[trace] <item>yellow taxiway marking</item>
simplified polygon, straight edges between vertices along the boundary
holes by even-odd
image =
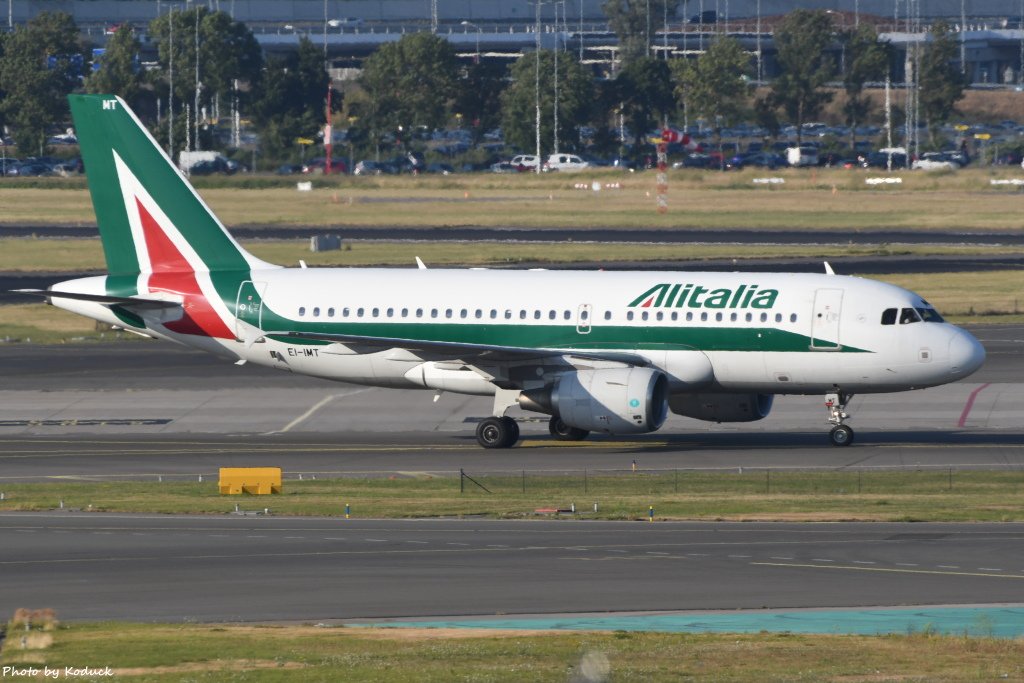
[[[752,562],[751,565],[760,566],[771,566],[801,568],[828,569],[851,570],[870,572],[937,575],[948,576],[961,576],[1014,579],[1024,579],[1024,575],[987,573],[983,572],[967,572],[914,569],[877,568],[873,567],[838,565],[829,565],[786,563]]]

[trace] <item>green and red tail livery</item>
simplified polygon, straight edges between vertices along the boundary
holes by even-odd
[[[183,333],[229,338],[232,314],[225,302],[232,302],[240,281],[247,279],[252,269],[274,268],[250,255],[234,240],[133,113],[120,98],[108,95],[73,95],[69,98],[109,272],[108,293],[119,295],[163,293],[181,296],[187,315],[167,328]]]

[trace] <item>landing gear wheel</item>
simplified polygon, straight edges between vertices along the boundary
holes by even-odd
[[[829,435],[830,440],[833,446],[841,447],[849,446],[854,440],[854,432],[852,428],[846,425],[838,425],[832,429]]]
[[[514,445],[519,439],[519,426],[511,417],[490,417],[480,422],[476,431],[476,436],[479,444],[484,448],[492,449],[497,448],[508,448]]]
[[[549,431],[552,436],[559,440],[566,441],[580,441],[585,439],[590,433],[586,430],[569,426],[558,417],[554,415],[549,422]]]

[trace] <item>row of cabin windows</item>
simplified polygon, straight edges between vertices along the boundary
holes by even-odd
[[[662,311],[653,312],[641,311],[639,318],[643,321],[653,320],[660,321],[668,320],[675,321],[683,319],[688,322],[699,320],[705,322],[711,319],[711,315],[706,310],[697,314],[691,311],[682,314],[677,311],[666,312]],[[732,312],[728,314],[716,312],[712,318],[717,322],[755,322],[767,323],[771,318],[769,313],[762,312],[756,316],[751,312],[742,313]],[[435,319],[442,316],[448,320],[456,316],[456,310],[448,308],[442,311],[438,309],[429,309],[429,317]],[[544,318],[544,311],[535,308],[531,317],[536,321]],[[558,320],[560,312],[552,309],[547,312],[547,320]],[[341,308],[340,318],[352,317],[353,312],[349,307]],[[485,315],[484,309],[475,309],[471,316],[476,319],[483,319]],[[354,317],[361,318],[366,316],[366,309],[361,307],[354,310]],[[428,314],[427,309],[417,308],[414,312],[414,317],[421,318]],[[470,318],[470,309],[462,309],[457,312],[460,319]],[[485,313],[490,319],[499,319],[499,313],[497,308]],[[514,316],[512,310],[506,308],[501,317],[506,320],[511,320]],[[530,316],[528,310],[522,309],[518,313],[519,320],[527,320]],[[381,317],[382,310],[377,307],[370,309],[370,317]],[[590,317],[589,311],[585,309],[580,312],[580,320],[585,323]],[[395,317],[395,308],[386,308],[383,317],[391,318]],[[561,313],[561,318],[567,321],[572,319],[572,312],[564,309]],[[331,307],[326,309],[326,317],[333,319],[336,315],[336,309]],[[311,312],[312,317],[321,317],[321,307],[312,307]],[[405,318],[409,317],[410,309],[402,307],[398,317]],[[783,313],[774,313],[774,322],[782,323],[784,319]],[[636,313],[631,310],[626,313],[626,321],[633,321]],[[298,311],[299,317],[306,316],[307,307],[299,307]],[[605,311],[603,316],[606,321],[612,320],[612,311]],[[795,313],[789,315],[789,322],[795,323],[799,317]]]

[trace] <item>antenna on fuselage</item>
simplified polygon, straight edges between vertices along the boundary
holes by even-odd
[[[418,269],[427,269],[427,267],[421,259],[420,257],[416,256],[415,259]]]
[[[835,273],[832,267],[829,263],[828,261],[823,261],[824,265],[825,273],[828,275],[835,275]]]

